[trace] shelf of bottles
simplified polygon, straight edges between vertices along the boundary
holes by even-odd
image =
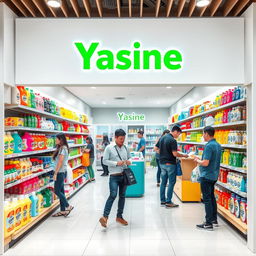
[[[179,114],[176,114],[171,117],[171,126],[178,123],[183,131],[178,141],[179,150],[187,153],[194,152],[198,155],[202,156],[205,144],[202,139],[203,132],[203,128],[209,125],[215,127],[215,138],[222,146],[222,152],[221,165],[219,177],[215,190],[216,197],[218,205],[218,212],[242,232],[246,234],[247,230],[247,141],[246,118],[246,88],[239,86],[228,90],[216,96],[213,101],[202,102],[202,104],[193,106],[183,111]]]
[[[143,125],[128,125],[128,130],[127,143],[129,148],[131,152],[136,151],[137,149],[138,144],[137,143],[139,142],[138,133],[140,131],[144,131],[145,133],[145,126]]]

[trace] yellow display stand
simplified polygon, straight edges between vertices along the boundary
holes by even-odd
[[[189,159],[183,158],[181,160],[181,166],[183,175],[177,177],[177,181],[175,186],[174,191],[178,198],[183,202],[200,202],[201,200],[201,193],[200,184],[198,183],[192,183],[190,180],[192,170],[196,167],[197,164],[195,163],[193,159],[187,158]]]

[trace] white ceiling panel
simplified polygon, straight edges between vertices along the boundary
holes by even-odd
[[[124,87],[120,86],[118,87],[67,87],[68,90],[81,99],[93,108],[97,108],[106,107],[110,108],[123,107],[134,107],[149,108],[154,107],[158,108],[169,107],[177,101],[187,93],[192,87],[155,87]],[[124,97],[124,100],[120,100],[114,99],[117,97]]]

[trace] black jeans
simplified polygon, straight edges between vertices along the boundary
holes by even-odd
[[[54,191],[55,193],[58,197],[60,201],[60,205],[61,211],[65,211],[68,206],[69,208],[69,204],[66,198],[64,188],[64,181],[67,175],[67,173],[58,173],[57,175],[57,179],[54,184]]]
[[[216,199],[214,193],[214,188],[216,181],[210,180],[204,178],[200,178],[201,190],[203,195],[203,199],[205,206],[206,218],[206,222],[207,224],[211,224],[213,221],[217,221],[217,206]]]
[[[108,168],[109,167],[103,164],[103,157],[101,157],[101,163],[104,174],[109,174]]]
[[[110,190],[110,194],[107,200],[104,211],[103,215],[104,217],[108,217],[110,213],[113,203],[117,197],[118,189],[119,187],[119,197],[118,206],[117,217],[122,218],[125,202],[125,195],[127,186],[125,185],[124,184],[124,177],[122,176],[111,176],[110,174],[109,186]]]

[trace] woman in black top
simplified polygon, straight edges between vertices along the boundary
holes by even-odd
[[[103,138],[103,140],[100,151],[101,151],[102,154],[101,159],[101,163],[103,170],[103,174],[100,176],[107,176],[109,175],[108,166],[104,165],[103,162],[103,158],[104,152],[106,147],[110,144],[109,139],[107,135],[104,135]]]

